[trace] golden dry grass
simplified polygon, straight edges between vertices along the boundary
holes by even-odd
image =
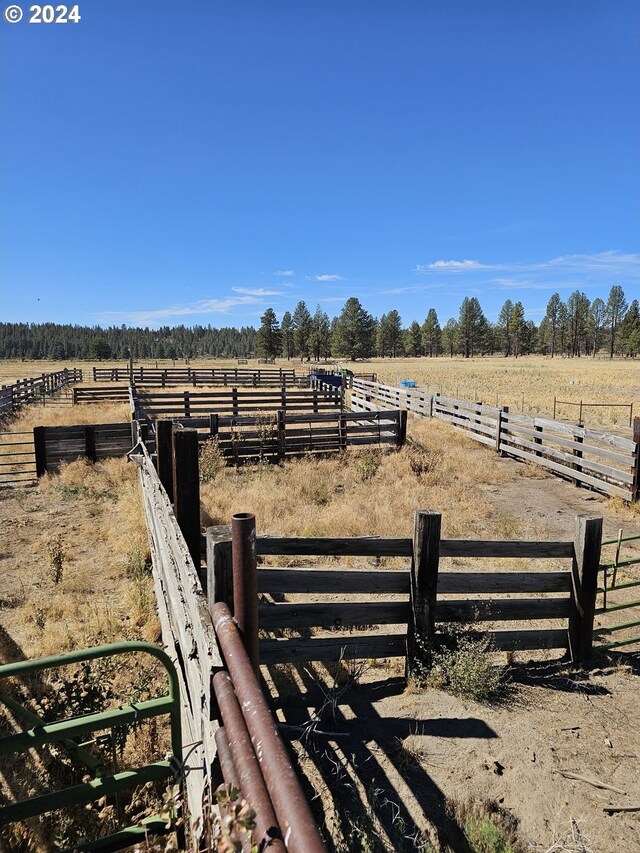
[[[493,405],[510,406],[514,412],[524,409],[524,413],[552,415],[554,397],[568,402],[622,403],[627,405],[626,409],[604,408],[584,409],[583,419],[588,423],[615,426],[629,426],[629,404],[633,403],[636,415],[640,415],[640,362],[630,359],[554,359],[531,356],[517,359],[486,357],[470,359],[440,357],[436,358],[385,359],[340,364],[357,372],[376,372],[380,382],[397,385],[401,379],[414,379],[420,387],[433,393],[440,393]],[[577,423],[579,411],[578,407],[560,406],[557,417]]]

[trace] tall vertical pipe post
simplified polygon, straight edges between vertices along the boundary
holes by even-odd
[[[255,516],[250,513],[240,513],[232,516],[232,554],[234,615],[238,625],[247,654],[255,673],[259,672],[257,569],[256,534]]]

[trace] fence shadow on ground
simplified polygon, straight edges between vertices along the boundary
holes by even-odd
[[[417,730],[427,736],[461,738],[496,738],[496,733],[481,720],[474,718],[417,719],[380,716],[374,702],[382,698],[402,694],[406,685],[404,678],[392,678],[372,684],[350,683],[335,705],[331,702],[332,684],[347,684],[353,677],[353,669],[342,662],[330,671],[322,664],[275,666],[268,671],[278,696],[274,704],[284,719],[282,733],[291,742],[316,817],[331,851],[355,850],[400,851],[430,850],[428,838],[457,853],[471,853],[471,849],[448,805],[446,796],[415,756],[402,748],[402,740]],[[340,834],[346,839],[342,845],[335,838]],[[323,708],[319,720],[313,715]]]

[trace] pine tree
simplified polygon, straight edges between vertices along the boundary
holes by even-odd
[[[257,333],[256,342],[256,347],[257,355],[268,360],[274,359],[280,354],[282,345],[281,334],[275,312],[269,307],[261,317],[261,325]]]
[[[618,329],[622,321],[627,308],[627,304],[623,289],[620,285],[616,285],[611,288],[606,307],[606,315],[610,330],[610,358],[613,358],[616,342]]]
[[[358,358],[368,358],[374,353],[376,324],[374,319],[362,306],[359,300],[355,297],[351,297],[347,301],[340,314],[335,320],[332,331],[332,349],[335,355],[347,355],[353,362]]]
[[[281,325],[281,329],[283,352],[284,357],[289,360],[294,353],[294,343],[292,317],[289,311],[286,311],[283,316]]]
[[[441,348],[442,342],[442,332],[435,309],[430,308],[422,327],[422,342],[425,353],[432,357],[438,354]]]
[[[295,353],[303,359],[308,359],[310,351],[310,337],[311,333],[312,319],[304,301],[300,301],[295,308],[292,318],[292,324],[294,336],[294,341]]]

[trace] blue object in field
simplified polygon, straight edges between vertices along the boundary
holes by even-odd
[[[342,387],[342,377],[340,374],[328,373],[311,373],[310,378],[313,380],[317,380],[329,385],[331,385],[338,388]]]
[[[401,380],[399,384],[400,384],[400,387],[407,388],[415,388],[416,386],[416,381],[414,380]]]

